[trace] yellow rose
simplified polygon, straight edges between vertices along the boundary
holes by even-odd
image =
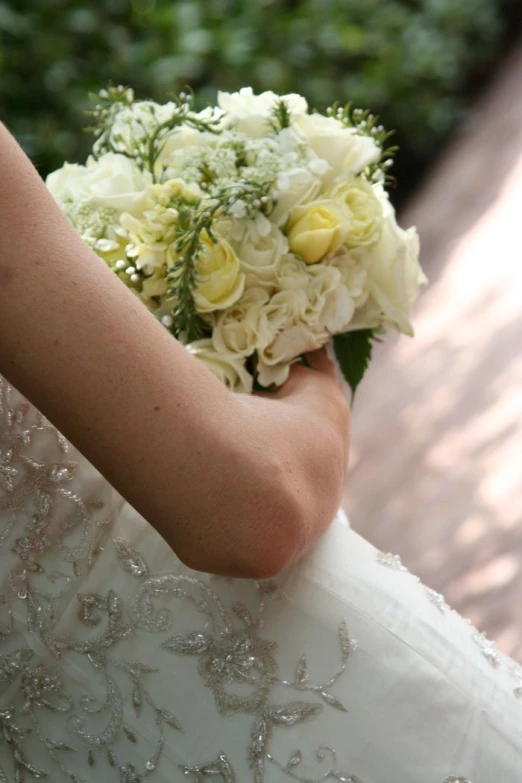
[[[370,184],[361,176],[348,182],[332,187],[328,193],[329,197],[345,205],[350,216],[350,227],[345,242],[348,247],[366,246],[374,243],[379,239],[382,231],[383,213],[381,203]]]
[[[332,199],[318,200],[304,206],[300,206],[293,209],[290,215],[287,231],[290,249],[299,256],[308,264],[318,263],[327,255],[334,253],[344,244],[350,228],[350,216],[345,207]]]
[[[221,238],[215,243],[206,232],[202,232],[201,237],[202,245],[197,263],[198,281],[194,297],[197,309],[201,313],[205,313],[228,308],[240,298],[244,290],[245,276],[240,270],[240,261],[229,243]]]

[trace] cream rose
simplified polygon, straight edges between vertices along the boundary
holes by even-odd
[[[383,216],[382,205],[371,184],[363,177],[357,177],[348,182],[339,184],[331,188],[326,195],[330,198],[344,204],[350,215],[350,226],[344,243],[349,247],[356,247],[369,245],[377,241],[381,232]]]
[[[218,106],[226,112],[228,118],[232,121],[235,130],[256,138],[266,135],[270,128],[269,121],[272,110],[279,99],[285,100],[293,117],[301,116],[309,110],[306,101],[301,95],[291,94],[281,96],[269,91],[256,95],[250,87],[246,87],[235,93],[218,92]]]
[[[350,230],[350,215],[345,206],[331,199],[317,200],[305,206],[297,207],[291,212],[287,227],[287,232],[290,249],[298,255],[308,264],[318,263],[326,256],[334,253],[343,245]]]
[[[259,383],[267,387],[273,384],[280,385],[286,381],[288,377],[291,363],[298,357],[305,352],[317,349],[327,342],[329,335],[325,332],[316,332],[303,322],[289,326],[278,334],[273,342],[263,350],[259,352],[259,359],[257,367]]]
[[[56,200],[63,203],[70,201],[77,207],[88,202],[94,203],[98,206],[111,208],[119,211],[138,214],[143,206],[146,188],[153,182],[150,172],[142,172],[133,161],[123,155],[112,153],[106,153],[97,160],[89,158],[86,166],[75,164],[67,164],[47,177],[46,183],[49,190]]]
[[[197,309],[202,313],[225,309],[235,303],[242,295],[245,283],[245,274],[241,272],[239,259],[230,244],[224,239],[219,239],[215,243],[207,233],[203,232],[201,236],[202,246],[197,264],[198,279],[194,297]]]
[[[370,287],[368,273],[368,267],[371,260],[367,250],[363,247],[358,249],[350,250],[335,256],[331,261],[332,265],[340,272],[342,281],[346,288],[356,308],[360,308],[366,301],[370,291]]]
[[[371,137],[361,135],[352,128],[348,128],[340,121],[332,117],[328,117],[318,114],[303,114],[296,118],[295,126],[318,157],[326,161],[331,168],[330,179],[341,176],[357,174],[363,171],[369,164],[378,160],[381,153],[379,148]]]
[[[310,267],[300,258],[291,254],[284,256],[275,278],[275,282],[278,288],[283,289],[297,289],[306,290]]]
[[[270,220],[280,227],[285,224],[292,209],[298,205],[309,203],[315,199],[321,188],[321,179],[304,167],[295,167],[281,173],[275,183],[276,196],[275,205],[270,215]]]
[[[214,348],[220,353],[229,352],[243,356],[250,356],[256,349],[263,348],[271,342],[275,335],[275,330],[262,308],[269,302],[269,295],[264,289],[255,287],[246,290],[242,297],[236,304],[219,314],[213,329],[212,338]]]
[[[251,393],[253,386],[253,378],[246,369],[243,357],[230,353],[222,353],[216,351],[210,338],[205,338],[193,342],[186,345],[186,349],[194,356],[204,363],[211,372],[225,385],[234,392]]]
[[[256,233],[253,237],[251,232],[245,231],[241,240],[233,243],[234,248],[240,260],[241,269],[246,274],[246,286],[261,284],[266,287],[272,287],[283,256],[288,252],[288,240],[277,227],[267,221],[268,227],[268,233],[263,235]]]
[[[419,239],[415,228],[404,230],[397,225],[394,212],[390,204],[390,210],[383,227],[382,235],[378,243],[369,249],[370,256],[368,270],[369,295],[365,305],[356,312],[353,323],[356,328],[372,328],[379,325],[391,326],[412,337],[414,333],[410,320],[410,308],[418,293],[420,287],[427,279],[419,263]]]

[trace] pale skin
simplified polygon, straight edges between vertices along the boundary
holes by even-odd
[[[275,575],[306,551],[327,527],[340,503],[348,456],[349,409],[331,363],[323,349],[308,356],[311,367],[293,366],[288,382],[274,394],[249,396],[232,394],[167,332],[98,257],[84,244],[50,196],[35,169],[5,127],[0,122],[0,373],[38,407],[148,521],[152,524],[186,565],[194,569],[236,577],[263,578]]]

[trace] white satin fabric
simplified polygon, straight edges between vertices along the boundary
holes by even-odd
[[[522,779],[522,675],[518,667],[406,570],[399,559],[378,552],[351,529],[341,511],[314,550],[275,581],[258,583],[207,576],[186,569],[162,539],[37,412],[0,378],[0,781],[33,780],[138,783],[267,783],[335,781],[371,783],[519,783]]]

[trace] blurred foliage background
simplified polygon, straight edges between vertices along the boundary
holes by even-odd
[[[152,97],[159,100],[189,84],[198,91],[201,104],[214,100],[217,88],[231,90],[250,83],[257,90],[296,91],[305,95],[312,106],[320,110],[337,99],[377,111],[387,126],[398,128],[399,168],[408,183],[464,114],[473,85],[482,79],[502,47],[509,24],[509,11],[519,0],[90,0],[0,0],[0,116],[17,136],[44,176],[65,160],[84,160],[91,140],[79,130],[88,123],[84,113],[89,106],[88,91],[97,91],[109,81],[133,85],[138,97]]]

